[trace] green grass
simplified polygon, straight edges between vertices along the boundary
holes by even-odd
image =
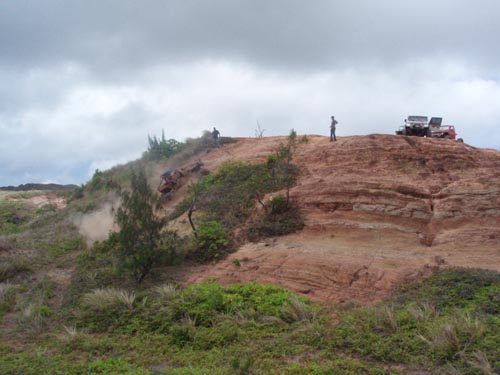
[[[446,366],[451,366],[460,373],[475,374],[484,373],[477,367],[489,365],[493,374],[500,372],[500,323],[497,301],[500,284],[500,274],[490,271],[470,269],[450,269],[437,273],[429,279],[403,286],[398,294],[385,303],[373,308],[354,308],[341,313],[341,322],[335,329],[335,347],[375,360],[416,365],[435,371],[443,371]]]
[[[27,223],[31,221],[36,216],[36,210],[34,206],[24,201],[18,200],[0,200],[0,235],[12,234],[21,232]],[[10,195],[16,197],[18,195]]]
[[[190,286],[174,293],[169,289],[168,298],[163,298],[156,288],[136,292],[138,297],[129,305],[106,304],[97,309],[81,304],[75,304],[76,326],[53,331],[24,344],[23,350],[5,345],[0,351],[0,366],[3,374],[59,373],[64,374],[111,374],[115,373],[138,374],[398,374],[377,364],[332,352],[329,343],[331,339],[328,335],[332,323],[328,315],[320,313],[317,306],[295,296],[281,288],[253,283],[224,286],[210,281],[203,284]],[[288,308],[292,304],[310,318],[305,320],[291,319]]]
[[[333,321],[329,311],[281,288],[253,283],[224,286],[212,281],[180,288],[170,284],[117,291],[125,300],[118,301],[113,291],[107,296],[114,302],[100,304],[94,300],[90,306],[82,300],[74,300],[64,326],[55,327],[33,340],[25,341],[22,347],[3,344],[0,366],[5,374],[35,373],[35,368],[45,373],[85,374],[90,373],[169,374],[403,374],[411,369],[438,374],[492,374],[500,372],[500,319],[490,296],[496,296],[499,285],[498,274],[480,270],[450,269],[437,273],[427,280],[407,285],[386,301],[376,306],[343,308],[339,306]],[[48,320],[54,312],[39,304],[37,314]]]

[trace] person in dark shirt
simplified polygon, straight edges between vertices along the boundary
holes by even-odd
[[[336,124],[338,124],[338,122],[336,121],[334,116],[331,116],[330,134],[330,141],[336,141]]]
[[[219,139],[220,135],[220,133],[214,126],[212,133],[211,133],[215,143],[216,147],[220,147]]]

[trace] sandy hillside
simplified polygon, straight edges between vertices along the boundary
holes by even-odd
[[[411,138],[388,135],[341,137],[337,142],[330,143],[326,137],[309,136],[309,142],[299,144],[293,161],[303,169],[297,184],[291,191],[292,197],[298,202],[305,217],[306,226],[302,232],[282,237],[266,239],[260,243],[247,243],[227,259],[215,265],[183,269],[178,275],[184,282],[199,282],[208,277],[217,277],[222,283],[256,281],[283,286],[321,301],[338,301],[353,299],[363,302],[376,302],[402,281],[426,274],[435,267],[458,266],[480,267],[500,271],[500,151],[477,149],[462,143],[443,139]],[[262,161],[287,137],[245,138],[203,155],[201,159],[207,169],[214,171],[225,160]],[[165,207],[169,210],[181,199],[182,189]],[[237,268],[232,262],[237,257],[242,265]]]

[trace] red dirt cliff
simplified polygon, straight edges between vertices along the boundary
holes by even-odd
[[[215,265],[183,269],[179,276],[184,282],[198,282],[208,277],[216,277],[223,283],[255,281],[283,286],[293,291],[306,294],[311,298],[324,301],[357,300],[364,303],[378,301],[402,281],[427,274],[436,267],[457,266],[486,268],[500,271],[500,151],[479,149],[452,140],[382,135],[339,137],[337,142],[331,142],[325,137],[308,135],[308,142],[298,144],[293,161],[302,171],[296,185],[291,191],[292,198],[297,201],[305,218],[305,227],[302,232],[282,237],[267,239],[260,243],[247,243],[225,260]],[[228,160],[263,161],[286,137],[245,138],[206,153],[201,159],[209,170],[215,171],[221,162]],[[237,268],[232,262],[237,257],[242,265]],[[175,196],[170,205],[179,201]]]

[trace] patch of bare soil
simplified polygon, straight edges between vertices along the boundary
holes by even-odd
[[[35,206],[40,207],[44,206],[49,204],[54,205],[59,209],[65,208],[67,204],[66,200],[65,199],[54,194],[44,194],[42,195],[41,195],[30,198],[30,200]]]
[[[63,209],[68,205],[65,199],[56,195],[52,193],[40,193],[40,194],[33,196],[29,198],[21,198],[17,196],[7,196],[6,199],[12,201],[23,201],[28,200],[30,203],[39,208],[49,204],[55,206],[59,209]]]
[[[382,135],[337,138],[338,142],[329,142],[327,137],[309,136],[309,142],[298,144],[293,161],[301,167],[302,173],[291,193],[292,198],[298,203],[305,218],[305,227],[302,232],[282,237],[266,239],[259,243],[247,243],[225,260],[211,266],[187,267],[177,272],[178,280],[185,282],[198,282],[214,276],[224,283],[255,281],[282,286],[320,301],[337,301],[356,300],[365,304],[379,301],[398,285],[408,279],[424,277],[434,269],[452,266],[475,267],[500,271],[500,151],[477,149],[452,140]],[[287,137],[243,139],[205,154],[201,159],[207,169],[215,171],[222,161],[232,160],[259,162],[265,160]],[[180,192],[165,208],[169,212],[182,197]],[[190,230],[182,218],[175,225]],[[241,266],[237,267],[231,261],[239,258]]]

